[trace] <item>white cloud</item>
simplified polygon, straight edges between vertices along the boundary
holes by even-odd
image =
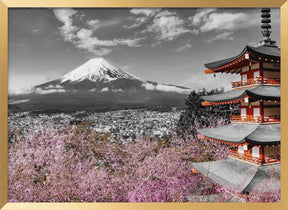
[[[168,92],[172,92],[185,93],[189,93],[192,91],[189,89],[182,89],[174,86],[170,86],[162,84],[158,84],[156,87],[156,90]]]
[[[63,86],[62,86],[58,84],[57,85],[53,86],[55,85],[50,85],[47,87],[44,88],[46,89],[63,89]]]
[[[154,85],[150,83],[144,83],[140,86],[144,87],[147,90],[166,91],[164,92],[175,92],[184,94],[188,94],[192,91],[189,89],[184,89],[173,86],[161,84]]]
[[[158,11],[160,12],[156,14],[155,17],[158,18],[164,16],[176,16],[176,12],[172,12],[167,10],[161,10],[163,11]]]
[[[116,43],[118,43],[118,45],[126,45],[130,47],[138,47],[140,46],[139,42],[144,38],[138,38],[136,39],[115,39]]]
[[[75,33],[78,29],[77,27],[73,26],[73,17],[77,12],[76,10],[72,9],[53,9],[55,16],[59,21],[63,23],[63,26],[59,28],[60,30],[60,32],[63,37],[65,41],[72,41],[75,37]]]
[[[57,93],[61,93],[66,92],[66,90],[62,88],[64,87],[58,84],[56,85],[50,85],[47,87],[44,88],[46,89],[39,88],[33,89],[31,92],[38,94],[44,94]]]
[[[130,25],[125,25],[122,27],[130,29],[136,28],[148,22],[154,16],[159,12],[162,10],[160,9],[156,9],[152,8],[152,9],[143,8],[143,9],[134,8],[130,10],[130,13],[135,16],[132,16],[128,18],[134,22],[133,24],[129,26]],[[137,16],[139,17],[134,17]]]
[[[141,86],[148,90],[155,90],[156,88],[153,84],[149,83],[143,83]]]
[[[153,16],[158,13],[161,9],[153,8],[134,8],[130,10],[130,13],[134,15],[138,15],[151,16],[149,17]]]
[[[88,25],[90,29],[96,30],[101,27],[106,27],[113,26],[118,24],[123,20],[114,18],[112,19],[105,20],[101,20],[95,19],[87,20],[87,25]]]
[[[169,41],[173,40],[182,34],[187,33],[196,33],[196,31],[192,31],[188,29],[184,26],[185,21],[179,17],[175,15],[168,15],[163,13],[163,14],[154,19],[152,24],[144,31],[147,32],[152,32],[156,33],[156,39],[160,40]]]
[[[224,30],[234,31],[239,29],[242,28],[246,28],[250,26],[253,26],[259,22],[258,19],[258,14],[239,12],[231,12],[227,11],[223,12],[214,8],[210,9],[211,8],[207,9],[204,9],[198,10],[196,14],[193,16],[188,18],[189,21],[191,21],[191,25],[199,27],[200,31],[202,32],[206,32],[215,30],[219,31]]]
[[[53,87],[60,89],[64,87],[60,85],[58,84],[55,86]]]
[[[104,88],[99,92],[108,92],[110,90],[108,89],[110,88],[106,87]]]
[[[223,33],[219,34],[212,38],[207,40],[208,44],[210,42],[212,42],[216,40],[222,40],[220,39],[225,40],[232,40],[234,39],[232,35],[233,35],[233,32],[225,31]]]
[[[94,54],[98,56],[102,56],[111,53],[112,51],[111,47],[114,47],[119,45],[133,47],[138,47],[141,39],[121,39],[105,40],[101,40],[96,36],[94,32],[97,28],[105,26],[110,26],[119,23],[119,20],[115,19],[103,21],[100,21],[96,19],[87,21],[88,28],[83,28],[77,27],[73,25],[73,20],[77,15],[77,11],[72,9],[54,9],[55,16],[59,21],[63,23],[63,26],[59,28],[60,32],[63,37],[65,41],[70,42],[76,46],[77,48],[85,50]]]
[[[28,102],[31,100],[29,99],[24,99],[20,100],[8,100],[8,104],[11,105],[19,104]]]
[[[77,32],[76,37],[81,40],[83,40],[87,39],[91,37],[93,33],[93,31],[88,29],[83,28],[81,29]]]
[[[88,52],[91,52],[96,55],[101,56],[109,54],[112,52],[112,49],[105,48],[101,47],[102,48],[95,48],[97,49],[94,48],[90,51]]]
[[[112,89],[112,92],[116,93],[117,92],[123,92],[123,90],[121,89]]]
[[[249,15],[242,13],[230,13],[227,12],[223,13],[213,13],[208,16],[206,21],[205,22],[200,28],[201,31],[204,32],[215,30],[219,30],[217,31],[223,30],[234,31],[241,28],[245,28],[250,25],[254,24],[252,19],[249,18]]]
[[[178,48],[173,51],[177,52],[181,52],[193,47],[195,45],[189,44],[191,43],[186,43],[185,45]]]
[[[100,22],[100,27],[108,27],[116,25],[120,23],[121,23],[122,19],[120,18],[111,18],[113,19],[103,20]]]
[[[135,28],[136,28],[142,25],[148,21],[148,18],[146,17],[136,17],[138,18],[133,18],[134,23],[133,24],[129,26],[130,25],[125,25],[122,27],[130,29]]]
[[[123,26],[130,29],[138,27],[146,23],[149,23],[146,29],[145,29],[139,33],[151,34],[154,39],[161,42],[164,41],[171,41],[183,34],[186,33],[198,34],[197,30],[187,28],[186,25],[187,25],[185,20],[179,16],[178,16],[176,12],[173,12],[169,10],[157,9],[154,8],[150,9],[144,8],[146,9],[134,9],[130,9],[130,13],[137,17],[133,18],[129,18],[133,20],[133,24],[129,26]],[[158,41],[156,44],[157,45],[160,43]],[[151,44],[155,46],[155,44],[156,43]]]
[[[209,14],[216,11],[218,9],[214,8],[210,8],[206,9],[202,9],[198,10],[198,11],[194,16],[190,17],[189,16],[189,20],[191,20],[191,24],[193,25],[197,25],[201,23],[201,22],[205,22],[207,19]]]
[[[32,31],[34,33],[36,33],[41,29],[37,28],[33,28]]]
[[[92,20],[88,20],[87,22],[87,25],[91,26],[89,27],[95,30],[99,28],[100,20],[96,19]]]
[[[36,88],[34,92],[37,94],[41,94],[41,95],[45,94],[58,93],[62,93],[67,92],[63,89],[56,89],[58,88],[52,89],[44,90],[40,88]]]
[[[204,9],[198,10],[194,16],[187,19],[191,21],[191,25],[197,28],[201,33],[212,32],[214,33],[214,37],[206,41],[211,42],[217,40],[223,39],[228,40],[234,40],[233,34],[238,30],[244,28],[252,27],[259,24],[259,19],[258,14],[254,13],[234,12],[227,11],[223,12],[220,10],[214,8]]]
[[[95,92],[96,90],[96,88],[92,88],[94,89],[90,89],[89,92]]]
[[[104,55],[109,54],[112,50],[108,48],[110,47],[114,47],[119,45],[133,47],[138,47],[141,39],[122,39],[104,40],[100,40],[96,37],[91,35],[94,33],[90,30],[86,29],[82,29],[78,31],[77,36],[77,41],[74,41],[74,43],[78,48],[83,49],[98,55]]]

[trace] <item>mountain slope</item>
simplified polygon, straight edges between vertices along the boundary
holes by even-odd
[[[77,82],[82,81],[87,79],[93,81],[111,81],[122,78],[129,79],[139,79],[132,75],[124,71],[123,71],[118,67],[106,61],[105,59],[101,58],[96,58],[88,61],[82,65],[70,72],[64,75],[62,79],[61,83],[68,81],[73,82]]]
[[[118,67],[108,62],[102,58],[96,58],[88,61],[79,67],[56,79],[34,87],[32,93],[25,95],[9,96],[10,101],[9,108],[18,111],[53,110],[62,111],[91,110],[97,111],[112,110],[130,108],[136,108],[155,107],[159,108],[184,107],[184,100],[191,91],[189,88],[179,86],[162,84],[151,81],[145,81],[122,70]]]
[[[35,86],[35,93],[50,93],[55,92],[76,91],[111,91],[115,92],[120,91],[128,91],[147,90],[151,91],[152,90],[168,92],[175,92],[187,94],[190,92],[190,89],[184,87],[172,85],[158,84],[160,83],[149,81],[145,81],[129,73],[122,70],[118,67],[108,62],[102,58],[96,58],[88,61],[82,65],[59,78],[43,84]]]

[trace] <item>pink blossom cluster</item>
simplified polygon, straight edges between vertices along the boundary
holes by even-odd
[[[202,177],[192,173],[191,160],[203,161],[224,158],[228,149],[216,143],[203,142],[188,136],[183,140],[174,135],[171,139],[159,140],[146,137],[138,138],[132,143],[119,143],[111,141],[108,135],[103,136],[82,126],[56,129],[54,125],[45,123],[24,132],[20,130],[9,131],[10,140],[9,147],[9,202],[66,202],[75,201],[98,202],[179,202],[187,200],[186,195],[194,194],[200,186],[205,184]]]
[[[228,146],[213,142],[200,140],[191,136],[180,138],[175,135],[168,139],[158,140],[148,137],[140,137],[129,143],[116,142],[110,139],[108,134],[104,136],[87,128],[83,125],[56,128],[52,123],[43,123],[24,131],[20,129],[9,130],[8,177],[8,196],[9,202],[183,202],[188,201],[187,196],[194,195],[223,193],[223,190],[200,175],[192,172],[191,161],[207,161],[227,158]],[[266,195],[262,198],[253,200],[258,202],[270,200],[275,201],[277,196]],[[227,196],[218,202],[226,202]]]

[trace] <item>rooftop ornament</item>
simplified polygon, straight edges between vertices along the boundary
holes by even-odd
[[[263,40],[262,40],[256,45],[261,46],[277,47],[276,45],[276,41],[271,40],[270,35],[273,32],[269,29],[271,29],[271,24],[270,26],[271,21],[270,16],[271,18],[270,12],[271,12],[270,8],[263,8],[261,9],[261,13],[262,21],[261,19],[262,24],[261,26],[262,30]]]

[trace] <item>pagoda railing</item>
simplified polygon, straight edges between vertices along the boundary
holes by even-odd
[[[280,159],[277,159],[273,157],[267,156],[262,157],[264,158],[254,157],[251,155],[246,155],[238,153],[237,149],[233,149],[235,150],[229,150],[228,156],[239,159],[249,162],[254,163],[252,164],[262,165],[275,164],[280,162]]]
[[[259,165],[263,163],[263,160],[261,158],[249,156],[242,154],[238,153],[237,149],[233,150],[229,150],[228,156],[229,155],[231,157],[238,158],[236,159],[241,159],[255,164]]]
[[[236,115],[231,115],[230,117],[231,121],[236,122],[253,122],[257,123],[264,122],[280,122],[280,115],[268,116],[258,116],[248,115],[244,116],[238,115],[234,116]]]
[[[264,77],[255,77],[257,78],[252,78],[247,80],[243,80],[235,82],[230,82],[232,83],[232,87],[235,88],[243,86],[251,85],[256,84],[280,84],[280,81],[277,81],[277,80]]]

